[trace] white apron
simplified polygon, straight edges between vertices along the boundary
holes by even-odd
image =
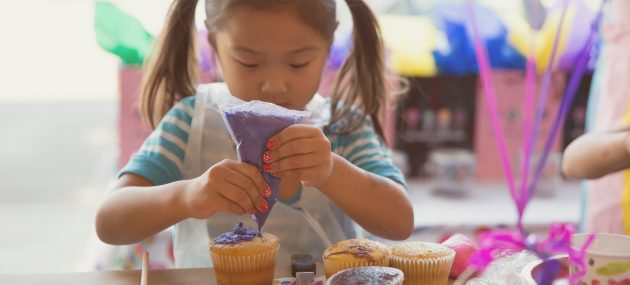
[[[347,228],[345,232],[339,221],[340,210],[324,195],[315,188],[303,187],[301,197],[292,207],[278,201],[275,205],[261,231],[275,234],[280,240],[280,249],[275,267],[290,266],[290,258],[292,254],[303,253],[311,254],[316,260],[320,259],[325,248],[332,243],[349,238]],[[196,101],[184,162],[183,179],[195,178],[206,172],[210,167],[224,159],[237,159],[235,147],[222,118],[219,107],[227,103],[234,103],[237,99],[230,95],[226,85],[222,83],[201,85],[197,88]],[[257,227],[250,215],[239,216],[221,212],[206,220],[188,219],[175,225],[174,236],[174,247],[175,263],[177,268],[198,267],[212,267],[209,252],[209,241],[222,233],[229,231],[240,221],[251,227]],[[323,99],[317,94],[306,109],[315,110],[323,107],[322,103]]]

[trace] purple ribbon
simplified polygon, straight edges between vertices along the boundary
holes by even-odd
[[[552,129],[546,141],[541,157],[538,161],[533,179],[528,188],[529,188],[528,192],[533,192],[541,176],[550,151],[559,129],[566,118],[569,109],[575,98],[579,85],[591,59],[596,59],[599,51],[596,47],[597,37],[597,32],[601,23],[604,4],[609,0],[602,0],[598,13],[591,26],[591,33],[589,39],[583,48],[578,58],[576,69],[572,74],[564,96],[562,100],[560,109],[557,114],[553,124]]]
[[[508,155],[503,132],[498,114],[497,100],[492,80],[489,61],[488,62],[487,51],[484,44],[481,40],[475,18],[471,0],[467,0],[467,9],[474,41],[475,53],[478,63],[482,87],[484,92],[482,92],[486,100],[494,134],[497,144],[504,173],[507,179],[510,192],[513,201],[517,201],[517,196],[512,169]]]
[[[523,215],[527,206],[529,198],[531,194],[529,184],[523,184],[528,182],[529,176],[529,168],[532,154],[536,144],[543,115],[548,96],[551,83],[553,67],[556,59],[560,36],[562,33],[562,27],[568,7],[569,1],[565,0],[560,20],[558,24],[557,31],[554,40],[550,61],[545,71],[540,89],[540,97],[537,104],[536,113],[534,120],[534,125],[529,136],[528,142],[525,146],[524,164],[523,166],[527,172],[523,173],[521,187],[521,200],[523,204]]]

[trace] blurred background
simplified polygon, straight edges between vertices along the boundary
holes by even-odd
[[[99,243],[94,231],[94,212],[116,177],[116,172],[143,140],[147,131],[141,124],[135,103],[141,75],[141,64],[153,40],[160,31],[171,1],[159,0],[92,1],[78,0],[0,0],[0,133],[0,226],[0,273],[91,271],[99,268],[99,259],[117,250]],[[387,135],[396,163],[406,172],[415,209],[416,231],[412,239],[435,240],[450,232],[473,232],[481,227],[513,224],[517,217],[509,197],[479,86],[477,67],[466,30],[464,1],[394,0],[368,0],[380,18],[388,53],[388,63],[396,74],[409,80],[406,94],[389,103],[386,124]],[[540,75],[546,68],[562,6],[556,1],[487,0],[474,2],[480,29],[489,50],[507,144],[516,170],[521,163],[520,150],[525,61],[529,48],[530,26],[536,30],[537,43],[536,60]],[[581,200],[578,182],[565,180],[559,171],[561,150],[584,131],[592,70],[583,79],[574,103],[554,145],[536,196],[526,216],[526,225],[534,231],[554,221],[579,222]],[[554,74],[547,109],[552,114],[543,118],[541,133],[547,134],[575,62],[576,50],[587,38],[590,24],[601,2],[573,0],[565,24],[566,36]],[[331,80],[348,50],[351,25],[344,1],[338,1],[341,24],[321,89],[322,94],[328,94]],[[210,51],[201,54],[202,81],[216,81],[216,73],[208,63]],[[197,20],[202,35],[203,8],[200,4]],[[124,258],[133,259],[133,248],[127,248]],[[536,143],[541,144],[546,136],[542,134]],[[401,87],[394,80],[392,91]]]

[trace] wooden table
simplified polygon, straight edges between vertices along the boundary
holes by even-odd
[[[52,285],[139,285],[141,272],[138,270],[122,270],[120,271],[109,271],[78,273],[48,274],[0,274],[0,284],[23,285],[41,284]],[[214,273],[213,269],[208,268],[202,269],[180,269],[150,270],[148,276],[148,285],[169,285],[173,284],[184,285],[216,285]]]

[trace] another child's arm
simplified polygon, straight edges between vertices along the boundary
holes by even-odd
[[[564,153],[562,169],[566,175],[573,178],[594,179],[599,178],[605,175],[630,167],[630,129],[617,132],[605,133],[589,133],[582,136],[571,143],[567,148]]]
[[[413,229],[413,213],[412,206],[406,195],[403,186],[391,180],[363,170],[349,162],[344,158],[331,152],[330,142],[319,128],[302,125],[294,125],[284,130],[270,140],[269,162],[266,170],[270,172],[277,172],[280,177],[299,179],[306,186],[313,186],[319,189],[365,229],[374,234],[390,239],[401,240],[409,237]]]
[[[119,180],[115,188],[98,210],[96,218],[96,228],[99,238],[106,243],[115,244],[128,244],[140,241],[186,218],[207,218],[220,211],[229,212],[239,215],[253,212],[255,208],[261,211],[266,210],[266,202],[262,197],[268,187],[259,171],[254,167],[245,163],[229,160],[225,160],[214,165],[202,175],[194,179],[178,181],[154,187],[149,180],[134,174],[124,174]]]

